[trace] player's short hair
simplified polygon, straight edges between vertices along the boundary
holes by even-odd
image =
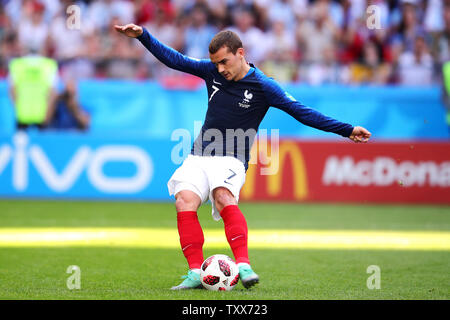
[[[223,30],[216,34],[211,41],[209,45],[209,51],[211,54],[215,54],[218,50],[225,46],[234,54],[236,54],[236,53],[239,48],[243,48],[242,42],[238,35],[234,32],[227,30]]]

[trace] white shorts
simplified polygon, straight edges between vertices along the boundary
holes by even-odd
[[[203,203],[209,199],[212,204],[212,215],[215,220],[221,220],[220,212],[216,209],[212,193],[218,187],[223,187],[228,189],[238,201],[240,191],[245,181],[245,168],[243,163],[236,158],[228,156],[205,156],[189,155],[182,164],[174,173],[168,182],[168,189],[171,196],[183,190],[190,190],[198,195]]]

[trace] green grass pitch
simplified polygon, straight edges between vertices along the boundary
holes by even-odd
[[[155,245],[139,246],[118,246],[112,243],[58,246],[46,245],[33,245],[33,240],[18,245],[5,242],[2,237],[9,230],[42,230],[65,229],[69,231],[91,228],[99,231],[110,228],[152,229],[159,228],[176,232],[176,215],[173,204],[165,203],[97,202],[0,200],[0,299],[153,299],[183,300],[220,299],[233,300],[347,299],[450,299],[450,250],[449,246],[450,220],[450,206],[384,206],[325,204],[296,204],[242,203],[241,208],[247,218],[249,237],[258,230],[288,230],[329,232],[342,231],[385,232],[396,231],[404,233],[417,232],[443,235],[444,248],[435,249],[351,248],[345,246],[332,248],[286,248],[266,248],[262,245],[248,248],[254,270],[261,276],[260,284],[248,291],[239,283],[232,292],[212,292],[205,290],[175,292],[168,289],[181,281],[180,276],[186,273],[187,266],[180,248]],[[210,205],[206,204],[199,211],[200,221],[205,230],[223,231],[223,223],[212,220]],[[65,272],[71,264],[81,268],[81,289],[69,290],[65,284],[70,274]],[[371,275],[366,272],[369,265],[380,266],[380,289],[368,289],[366,282]],[[208,241],[204,247],[205,257],[217,253],[232,254],[229,248],[208,247]]]

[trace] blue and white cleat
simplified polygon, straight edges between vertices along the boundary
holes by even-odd
[[[239,266],[239,273],[240,279],[245,288],[248,289],[258,283],[259,283],[259,276],[252,270],[251,266],[247,264],[244,264]]]
[[[185,280],[180,284],[180,285],[172,287],[171,290],[184,290],[195,289],[199,289],[203,288],[202,283],[201,285],[200,275],[197,273],[191,270],[189,270],[187,275],[182,276],[181,278]]]

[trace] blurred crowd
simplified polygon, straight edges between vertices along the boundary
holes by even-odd
[[[0,0],[0,77],[7,77],[9,60],[27,54],[39,54],[57,60],[61,78],[68,80],[91,78],[149,79],[165,80],[180,77],[178,73],[170,70],[154,59],[139,42],[117,33],[112,26],[118,24],[134,23],[145,27],[162,42],[187,55],[198,58],[208,58],[208,44],[216,32],[226,28],[237,32],[243,41],[247,54],[247,60],[280,82],[302,82],[316,85],[333,83],[354,84],[384,84],[427,85],[442,82],[442,64],[450,59],[450,0],[199,0],[100,0],[96,1],[46,0]]]

